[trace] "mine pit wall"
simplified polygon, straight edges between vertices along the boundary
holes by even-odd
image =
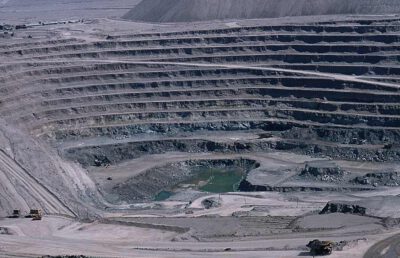
[[[111,193],[110,201],[125,202],[150,201],[163,189],[167,190],[195,176],[194,168],[198,167],[227,169],[234,168],[238,168],[245,171],[247,173],[260,165],[256,162],[248,159],[217,159],[215,160],[190,160],[176,163],[172,163],[162,166],[153,168],[125,181],[113,187]]]
[[[243,42],[245,43],[215,44],[210,46],[194,45],[190,47],[185,46],[173,45],[161,49],[135,49],[135,46],[131,47],[134,43],[114,44],[127,49],[115,50],[113,46],[82,46],[83,50],[89,51],[75,54],[62,54],[55,52],[60,57],[95,57],[118,56],[122,55],[127,56],[144,57],[154,55],[172,56],[197,55],[203,55],[210,54],[221,55],[234,52],[239,53],[243,52],[266,53],[276,53],[288,51],[293,54],[306,53],[313,53],[326,54],[330,53],[357,54],[368,54],[384,52],[389,52],[396,53],[399,49],[399,45],[391,46],[373,46],[372,41],[370,46],[364,46],[342,45],[338,43],[332,46],[327,46],[322,44],[318,45],[309,45],[305,43],[291,43],[287,45],[282,45],[270,43],[269,45],[262,42]],[[45,48],[43,49],[31,49],[3,52],[4,54],[9,55],[21,54],[21,51],[24,56],[44,55],[51,50]],[[66,46],[64,47],[59,47],[59,51],[66,52],[72,47]],[[72,52],[80,49],[71,49]],[[52,52],[48,53],[52,56]],[[56,49],[52,51],[57,51]]]
[[[328,156],[332,158],[339,159],[373,161],[381,162],[386,161],[400,161],[400,149],[393,147],[392,149],[376,148],[365,148],[361,145],[350,145],[346,146],[334,145],[325,145],[321,142],[313,144],[311,141],[282,140],[278,141],[241,141],[224,143],[207,140],[194,139],[182,140],[164,140],[129,143],[124,143],[113,145],[85,147],[68,149],[64,150],[63,155],[68,159],[76,161],[85,167],[92,166],[96,166],[96,159],[104,159],[110,164],[116,164],[120,162],[151,154],[159,154],[169,152],[179,152],[200,153],[204,152],[219,153],[247,153],[277,150],[286,151],[315,156]]]
[[[398,46],[384,45],[398,43],[400,39],[398,35],[366,35],[348,34],[344,36],[338,35],[284,35],[240,35],[212,36],[205,38],[196,37],[188,38],[153,39],[144,39],[126,42],[110,43],[100,43],[92,46],[88,45],[64,46],[49,48],[27,49],[2,52],[10,56],[19,55],[30,56],[34,59],[43,61],[64,58],[78,58],[135,57],[158,60],[169,58],[170,61],[185,60],[210,60],[215,54],[213,61],[221,60],[230,61],[261,61],[266,59],[270,61],[286,61],[290,63],[308,61],[323,62],[335,62],[346,61],[350,63],[361,62],[373,64],[381,61],[390,60],[395,61]],[[352,46],[352,44],[362,41],[372,46]],[[385,53],[391,53],[393,58],[385,57]],[[251,60],[251,54],[260,56]],[[288,44],[288,46],[282,46],[282,42]],[[326,47],[327,42],[333,46]],[[183,58],[176,58],[177,54]],[[161,44],[165,48],[160,48]]]
[[[254,69],[224,68],[199,68],[197,69],[189,67],[150,67],[146,70],[139,65],[117,64],[107,65],[68,66],[60,68],[42,68],[37,71],[26,71],[15,73],[11,76],[4,76],[0,78],[1,82],[6,83],[1,89],[1,93],[8,94],[23,90],[34,90],[29,88],[24,89],[24,86],[31,86],[36,83],[43,84],[41,90],[46,90],[50,92],[67,93],[72,94],[76,91],[86,89],[84,88],[95,90],[96,85],[99,89],[111,88],[119,85],[127,87],[135,85],[139,88],[143,88],[151,86],[155,87],[168,86],[162,83],[173,82],[170,78],[180,79],[175,82],[196,81],[201,78],[205,82],[224,78],[229,81],[229,79],[259,79],[258,83],[270,83],[273,85],[280,85],[288,87],[310,87],[321,88],[344,89],[343,83],[330,79],[317,77],[307,78],[305,76],[280,72],[266,71]],[[356,64],[329,64],[325,63],[303,64],[293,64],[278,62],[274,66],[288,69],[305,70],[353,75],[360,75],[389,76],[400,73],[400,68],[390,65],[378,65],[364,63]],[[366,89],[377,90],[382,89],[389,90],[389,87],[384,87],[377,85],[352,82],[347,82],[346,87],[357,89]],[[61,83],[77,83],[68,87],[57,87],[55,91],[51,84],[58,84]],[[131,78],[142,79],[142,83],[135,82],[123,83],[122,79],[133,79]],[[25,77],[30,79],[29,83],[24,82],[18,83],[14,83],[14,81]],[[105,83],[101,80],[118,80],[119,81]],[[100,82],[101,84],[88,85],[90,83]],[[392,91],[397,91],[397,89],[392,87]],[[147,82],[152,79],[155,81]],[[83,80],[86,82],[82,85]],[[294,81],[298,79],[302,81]]]
[[[321,64],[289,64],[281,65],[277,64],[276,66],[288,69],[301,70],[306,70],[319,72],[326,73],[333,73],[349,75],[357,75],[357,76],[369,74],[385,76],[384,75],[390,76],[394,74],[400,74],[400,68],[396,67],[390,67],[370,65],[361,65],[363,64],[358,65],[338,64],[333,65]]]
[[[35,82],[43,84],[41,90],[46,89],[43,97],[36,96],[39,92],[27,89],[19,92],[35,96],[35,101],[44,101],[43,106],[69,104],[60,102],[64,99],[82,94],[82,98],[89,93],[102,92],[103,96],[98,94],[93,97],[87,99],[92,101],[100,100],[106,96],[112,97],[111,93],[133,98],[139,97],[142,90],[150,91],[156,88],[165,92],[177,89],[188,91],[200,91],[199,87],[210,90],[219,91],[230,89],[240,89],[256,95],[282,97],[289,96],[292,91],[294,96],[309,98],[325,97],[329,100],[362,102],[399,102],[398,88],[364,83],[350,82],[341,82],[324,78],[305,78],[301,76],[290,76],[282,74],[276,75],[271,72],[251,72],[239,69],[226,71],[218,70],[213,75],[211,71],[181,72],[177,78],[171,79],[165,77],[175,77],[174,72],[155,73],[144,74],[141,82],[124,83],[124,81],[131,79],[139,80],[141,75],[127,72],[102,74],[49,79],[39,79]],[[81,83],[84,79],[86,85],[81,86],[75,85],[54,90],[51,84],[72,83]],[[10,95],[21,86],[11,84],[7,87],[3,87],[1,91]],[[357,97],[347,96],[349,92],[343,92],[347,89],[353,90]],[[119,82],[104,84],[103,80],[118,80]],[[11,101],[11,106],[13,98],[11,97],[4,100],[4,105]],[[147,95],[158,96],[157,92],[147,92]],[[45,101],[44,97],[51,97],[56,99]],[[133,92],[128,95],[127,89]],[[171,91],[170,94],[178,94]],[[227,76],[221,78],[222,74]],[[158,78],[157,74],[163,78]],[[266,84],[271,86],[266,88]]]
[[[203,80],[198,80],[194,79],[178,81],[161,81],[152,83],[148,82],[139,83],[91,86],[88,88],[82,88],[60,89],[55,92],[50,91],[46,93],[58,99],[44,101],[43,105],[51,106],[72,104],[77,102],[82,104],[82,100],[86,100],[91,102],[98,101],[104,101],[106,97],[111,101],[122,97],[125,99],[135,99],[139,98],[146,99],[150,97],[169,97],[178,96],[185,97],[185,92],[195,92],[198,94],[213,96],[217,93],[224,95],[239,95],[239,93],[263,97],[281,97],[281,98],[293,96],[310,99],[315,98],[325,98],[331,101],[351,101],[355,103],[360,103],[364,102],[369,103],[377,102],[384,103],[398,103],[400,96],[397,89],[377,86],[372,84],[363,85],[347,84],[346,87],[354,90],[353,96],[349,96],[349,92],[344,92],[345,86],[329,80],[306,79],[297,77],[277,79],[278,78],[259,78],[255,77],[241,78],[234,78],[221,79],[211,78]],[[90,90],[108,90],[102,95],[86,96]],[[67,96],[75,96],[80,93],[82,94],[81,98],[74,101],[60,98],[64,94]],[[160,93],[154,92],[148,92],[156,83],[160,89]],[[181,93],[172,91],[181,89]],[[270,89],[264,86],[270,84]],[[375,92],[379,90],[386,90],[381,92]],[[103,75],[101,79],[107,79]],[[205,88],[199,89],[202,85]],[[132,93],[122,91],[122,90],[129,91]],[[194,88],[189,89],[190,85]]]
[[[203,122],[183,123],[171,123],[167,124],[157,123],[141,125],[134,125],[92,128],[84,129],[59,131],[44,136],[50,141],[77,141],[98,136],[104,136],[117,139],[120,135],[127,138],[145,134],[148,136],[163,136],[163,138],[176,137],[183,133],[210,132],[218,132],[249,131],[260,130],[273,133],[285,139],[312,140],[318,140],[322,142],[330,142],[344,144],[351,144],[351,140],[356,137],[359,142],[365,141],[365,144],[383,145],[386,143],[397,143],[400,139],[400,132],[395,128],[371,128],[366,126],[341,128],[336,126],[320,124],[306,123],[302,124],[298,122],[282,119],[279,121],[265,121],[261,120],[252,122],[244,120],[230,121]],[[136,138],[133,138],[134,141],[141,141]],[[364,146],[360,145],[358,147],[362,148]],[[96,148],[96,146],[87,148]]]
[[[277,100],[272,98],[270,99],[253,98],[244,96],[236,99],[218,99],[212,98],[201,100],[202,99],[188,100],[173,100],[169,102],[157,101],[146,103],[142,102],[136,103],[118,103],[107,105],[84,106],[75,108],[61,108],[57,110],[45,111],[36,116],[46,116],[49,120],[57,121],[61,124],[61,119],[66,122],[62,123],[66,125],[69,118],[71,120],[80,115],[89,117],[89,115],[100,117],[104,117],[111,116],[106,113],[117,112],[125,112],[130,111],[133,113],[138,111],[138,109],[149,109],[153,112],[161,111],[165,112],[164,108],[169,108],[173,105],[177,108],[184,110],[190,109],[194,112],[198,110],[203,110],[204,107],[211,106],[215,108],[225,109],[230,108],[234,110],[240,107],[249,109],[249,107],[263,108],[274,107],[280,104],[284,105],[288,108],[293,108],[314,110],[321,111],[355,111],[378,112],[383,115],[400,115],[400,106],[380,104],[373,105],[363,104],[346,104],[324,103],[317,103],[305,100],[300,100],[292,101],[288,99]]]
[[[280,192],[313,192],[330,191],[334,192],[349,191],[370,191],[370,188],[356,187],[346,187],[340,186],[336,187],[332,186],[324,187],[302,186],[278,186],[260,185],[254,184],[246,180],[242,180],[240,184],[238,190],[242,192],[263,192],[267,191]]]
[[[14,87],[23,88],[22,86],[32,86],[33,83],[45,84],[41,91],[45,89],[51,92],[66,91],[74,89],[78,90],[87,87],[96,87],[87,83],[99,83],[98,86],[107,85],[119,85],[122,79],[142,79],[138,82],[129,81],[129,85],[146,86],[150,89],[155,87],[168,86],[166,83],[196,81],[205,83],[223,79],[227,80],[232,79],[260,79],[259,83],[270,83],[274,85],[278,84],[287,87],[306,87],[340,89],[350,88],[351,89],[390,90],[394,92],[399,90],[397,88],[357,82],[347,82],[335,81],[332,79],[314,76],[308,77],[294,73],[279,72],[262,70],[263,68],[258,69],[222,68],[221,67],[201,68],[197,69],[188,67],[186,68],[180,67],[150,68],[146,71],[139,71],[140,67],[126,67],[121,65],[121,68],[115,67],[118,71],[113,71],[111,66],[105,68],[104,72],[96,71],[96,66],[91,66],[81,69],[88,70],[88,73],[77,74],[65,72],[61,75],[57,75],[58,70],[40,71],[34,72],[38,74],[28,83],[12,83],[16,80],[25,77],[30,77],[31,70],[15,75],[19,78],[7,77],[0,78],[6,85],[1,90],[9,94],[14,92]],[[366,72],[372,72],[383,75],[390,73],[396,73],[399,69],[389,66],[382,66],[362,63],[353,65],[340,64],[329,66],[333,69],[344,67],[350,69],[362,69]],[[70,83],[72,87],[57,87],[55,91],[49,84],[58,84],[61,83]],[[300,68],[308,66],[304,64],[287,64],[288,67]],[[313,65],[327,68],[327,64],[322,63]],[[103,80],[109,80],[109,83],[105,84]],[[276,65],[282,65],[285,63],[280,62]],[[50,76],[46,73],[56,73]],[[64,68],[68,71],[68,66]],[[74,94],[73,90],[70,94]]]
[[[264,26],[252,28],[231,28],[218,30],[118,36],[96,43],[85,43],[77,41],[53,41],[0,47],[0,55],[42,61],[37,68],[26,64],[0,67],[0,72],[14,71],[0,78],[0,93],[6,97],[1,99],[1,115],[58,147],[62,156],[85,167],[111,165],[146,155],[169,152],[204,153],[245,153],[280,150],[316,156],[328,156],[339,159],[375,161],[400,160],[400,151],[396,143],[400,141],[399,129],[400,99],[399,88],[371,83],[351,82],[290,73],[232,68],[200,68],[155,64],[110,63],[88,64],[79,61],[74,65],[65,61],[71,58],[126,57],[157,61],[239,63],[250,65],[267,63],[286,68],[365,76],[396,75],[400,70],[397,66],[400,37],[398,25],[341,26],[332,22],[331,26],[314,25],[296,26]],[[64,194],[65,203],[73,202],[74,198],[67,189],[69,184],[79,184],[79,180],[62,182],[56,186],[50,185],[62,172],[50,167],[50,177],[44,172],[38,173],[38,165],[33,171],[38,178]],[[263,131],[276,137],[248,140],[211,139],[205,133],[239,132],[252,134]],[[79,197],[98,206],[95,188],[90,180],[77,187]],[[323,190],[319,188],[275,188],[264,186],[249,186],[274,191]],[[158,189],[149,185],[134,196],[151,196],[145,191]],[[100,145],[96,139],[105,139],[112,144]],[[156,178],[166,176],[159,171],[151,171]],[[128,185],[121,185],[121,191],[131,191]],[[237,100],[235,98],[255,98],[259,100]],[[373,21],[365,21],[358,24],[373,24]],[[206,98],[218,100],[200,102]],[[170,100],[176,101],[174,105],[168,104]],[[27,102],[18,101],[26,98]],[[86,140],[93,145],[85,144]]]
[[[294,64],[299,63],[307,63],[330,62],[354,64],[366,63],[373,64],[387,64],[391,62],[398,62],[400,58],[394,54],[390,55],[380,54],[360,56],[359,55],[349,54],[338,55],[328,54],[319,56],[315,54],[302,54],[300,53],[296,55],[290,54],[283,54],[255,52],[248,54],[244,51],[236,51],[237,56],[227,53],[221,53],[217,55],[208,55],[200,53],[198,56],[189,54],[176,53],[169,55],[164,55],[160,58],[156,58],[150,53],[146,55],[143,55],[145,57],[149,56],[154,58],[145,58],[147,61],[160,62],[193,62],[195,63],[204,62],[216,64],[227,63],[253,63],[253,64],[269,62]],[[89,58],[130,57],[134,56],[139,57],[141,56],[134,52],[127,51],[113,52],[98,53],[100,52],[73,54],[68,54],[60,56],[54,56],[57,58]],[[180,54],[182,57],[177,58],[176,55]]]

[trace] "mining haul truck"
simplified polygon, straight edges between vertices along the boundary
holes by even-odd
[[[19,218],[21,215],[21,211],[19,210],[13,210],[12,216],[11,214],[9,217],[10,218]]]
[[[42,211],[37,209],[31,209],[29,214],[25,217],[28,218],[32,218],[32,220],[41,220],[42,218]]]
[[[307,247],[311,249],[310,252],[313,255],[329,255],[332,253],[334,246],[334,242],[330,241],[322,241],[315,239],[317,240],[310,241],[307,245]]]

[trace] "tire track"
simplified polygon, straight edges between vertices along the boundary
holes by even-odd
[[[44,186],[26,170],[23,167],[10,157],[2,150],[0,150],[0,177],[5,185],[2,186],[12,192],[16,202],[14,205],[21,206],[26,210],[28,205],[40,205],[46,212],[53,213],[58,213],[75,216],[74,212],[64,204],[62,202],[57,196]],[[33,198],[27,201],[28,196]]]

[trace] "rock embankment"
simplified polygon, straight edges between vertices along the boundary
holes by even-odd
[[[363,176],[360,176],[353,179],[353,182],[357,184],[365,185],[380,186],[392,186],[390,187],[399,186],[400,184],[400,173],[398,172],[382,172],[380,173],[369,173]]]
[[[343,180],[343,176],[345,175],[345,171],[335,164],[333,163],[326,162],[322,163],[311,162],[306,164],[304,169],[300,172],[300,177],[315,180],[327,182],[338,182]]]
[[[320,213],[320,214],[339,213],[345,213],[354,214],[365,215],[366,213],[366,208],[355,204],[347,203],[343,203],[329,202],[323,209]]]

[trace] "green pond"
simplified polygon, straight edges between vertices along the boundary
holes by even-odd
[[[240,182],[246,174],[243,169],[237,168],[226,169],[212,168],[207,168],[201,167],[195,170],[195,177],[183,183],[186,184],[192,184],[197,186],[196,188],[202,191],[214,193],[218,193],[231,192],[236,191]]]
[[[219,193],[232,192],[237,191],[239,185],[241,181],[246,175],[245,169],[237,168],[231,168],[227,169],[221,168],[216,168],[198,167],[193,170],[194,176],[188,180],[182,182],[177,185],[170,191],[164,190],[157,194],[154,199],[156,201],[162,201],[167,199],[173,195],[181,189],[185,188],[189,188],[196,189],[201,191],[215,193]]]
[[[168,191],[162,191],[158,193],[154,198],[155,201],[163,201],[167,199],[173,195],[175,193]]]

